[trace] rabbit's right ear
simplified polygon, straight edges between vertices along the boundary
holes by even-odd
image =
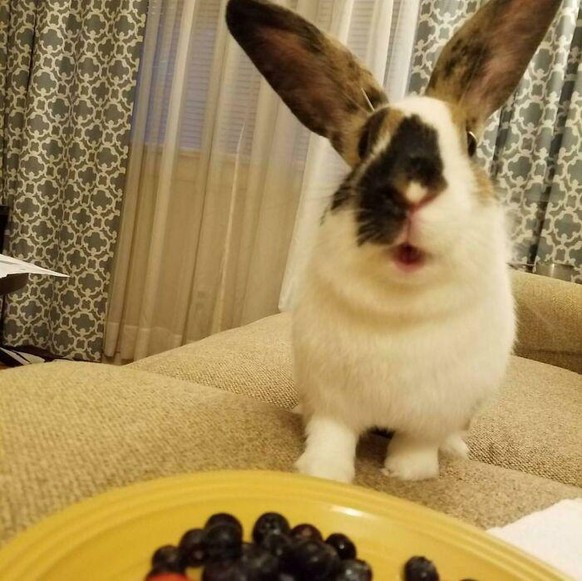
[[[371,113],[370,104],[375,108],[387,102],[387,97],[370,72],[362,66],[348,50],[309,22],[293,12],[266,0],[230,0],[227,9],[227,23],[231,33],[269,83],[303,124],[316,133],[329,138],[333,146],[351,166],[359,161],[358,144],[362,129]]]
[[[549,28],[562,0],[490,0],[457,32],[441,53],[425,94],[459,105],[467,116],[469,131],[479,132],[487,118],[508,99],[519,83],[530,61]]]

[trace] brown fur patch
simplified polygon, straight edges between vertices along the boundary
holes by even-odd
[[[386,137],[394,134],[397,130],[400,123],[404,116],[400,111],[387,107],[383,107],[371,115],[362,130],[358,147],[358,152],[361,159],[367,155],[378,141]]]
[[[394,135],[401,123],[404,118],[404,114],[400,111],[393,108],[388,108],[388,114],[385,118],[382,126],[381,135]]]
[[[455,103],[445,103],[450,111],[453,122],[457,129],[460,145],[464,150],[467,146],[467,131],[470,126],[470,119],[467,115],[467,111],[461,106]],[[496,192],[486,171],[476,161],[472,163],[475,176],[478,186],[477,195],[483,202],[488,203],[496,199]]]
[[[485,203],[488,204],[497,199],[497,194],[492,182],[487,172],[479,165],[475,162],[473,165],[473,169],[478,186],[477,194],[479,199]]]

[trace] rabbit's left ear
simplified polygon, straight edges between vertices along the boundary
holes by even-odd
[[[560,5],[562,0],[490,0],[457,32],[442,51],[430,81],[426,94],[461,106],[467,117],[470,131],[480,131],[488,117],[508,99],[519,83],[530,61],[546,33]]]
[[[387,97],[370,72],[361,65],[349,50],[295,13],[267,0],[230,0],[227,9],[227,23],[231,33],[269,83],[301,122],[314,132],[328,138],[339,153],[352,166],[359,161],[358,144],[362,130],[371,113],[370,102],[374,108],[387,102]]]

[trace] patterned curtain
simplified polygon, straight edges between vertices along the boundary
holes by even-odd
[[[71,275],[68,279],[34,277],[23,291],[10,296],[5,314],[4,343],[11,346],[33,345],[62,356],[96,361],[100,359],[109,279],[121,205],[134,91],[147,9],[147,0],[0,0],[0,202],[12,208],[8,254]]]
[[[544,263],[572,265],[571,279],[582,283],[582,12],[580,0],[563,0],[560,12],[512,99],[492,118],[480,147],[480,158],[496,181],[511,218],[515,264],[526,270]],[[486,0],[422,0],[418,30],[410,83],[411,91],[419,93],[426,86],[440,50],[458,27],[483,4]]]

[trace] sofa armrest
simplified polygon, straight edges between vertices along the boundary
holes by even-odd
[[[561,367],[582,373],[582,286],[543,276],[516,271],[513,274],[513,286],[516,303],[518,324],[518,336],[515,353],[520,356]]]

